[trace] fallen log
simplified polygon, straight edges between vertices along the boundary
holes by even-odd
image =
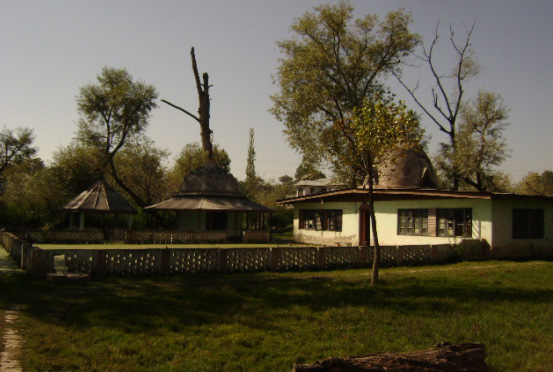
[[[479,343],[465,343],[453,345],[448,343],[440,343],[433,349],[413,352],[399,353],[383,353],[369,354],[364,356],[340,358],[330,358],[307,365],[294,365],[293,372],[446,372],[488,372],[489,370],[485,362],[487,355],[484,345]]]

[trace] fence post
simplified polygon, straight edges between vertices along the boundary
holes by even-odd
[[[163,275],[169,275],[170,273],[170,263],[171,255],[170,250],[166,248],[167,249],[161,249],[160,256],[160,274]]]
[[[318,247],[316,253],[316,264],[317,268],[322,269],[326,268],[326,259],[327,249],[329,249],[329,247]]]
[[[360,246],[359,248],[358,257],[358,261],[360,266],[362,267],[367,266],[368,262],[368,247],[366,246]]]
[[[107,252],[104,250],[98,250],[96,256],[96,266],[95,273],[96,277],[102,278],[106,276],[107,272],[107,266],[106,262]]]
[[[399,267],[403,265],[405,252],[405,248],[402,246],[396,246],[396,260],[395,264]]]
[[[271,247],[270,249],[269,266],[269,270],[274,272],[278,271],[278,264],[279,250],[280,248]]]
[[[438,263],[438,247],[431,245],[430,244],[431,252],[430,262],[434,264],[437,263]]]
[[[31,261],[30,274],[35,278],[42,278],[46,277],[46,276],[49,271],[50,266],[49,257],[49,252],[39,248],[35,248],[31,250]]]
[[[227,263],[228,253],[226,249],[220,248],[218,250],[218,271],[221,272],[226,272],[227,270]]]

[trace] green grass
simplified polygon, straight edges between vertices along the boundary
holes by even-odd
[[[487,361],[493,371],[548,371],[553,362],[553,263],[541,261],[527,262],[480,262],[434,267],[385,269],[381,271],[382,285],[370,287],[368,270],[290,273],[221,274],[147,278],[94,280],[78,283],[50,283],[17,276],[0,278],[0,314],[7,308],[21,308],[20,330],[25,342],[20,360],[26,371],[291,371],[294,362],[308,363],[331,356],[359,355],[374,352],[396,352],[426,349],[441,341],[457,342],[484,342],[489,354]]]

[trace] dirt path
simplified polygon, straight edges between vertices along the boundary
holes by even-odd
[[[11,310],[7,310],[1,323],[3,351],[0,354],[0,371],[5,372],[21,372],[22,370],[18,358],[20,347],[23,341],[21,337],[17,332],[15,328],[15,324],[18,320],[18,315],[17,311]]]

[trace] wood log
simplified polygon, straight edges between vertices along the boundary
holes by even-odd
[[[340,358],[329,358],[322,361],[318,361],[310,365],[294,365],[293,372],[410,372],[485,372],[489,371],[485,361],[487,354],[483,344],[477,343],[465,343],[453,345],[446,343],[440,343],[433,349],[413,352],[399,353],[383,353],[369,354],[364,356]]]

